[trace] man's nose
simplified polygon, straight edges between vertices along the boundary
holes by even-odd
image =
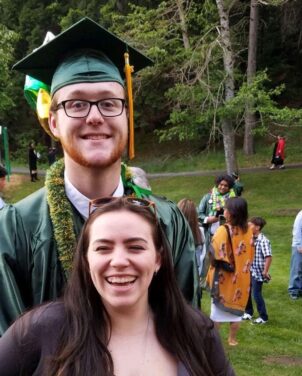
[[[100,111],[99,110],[96,103],[92,103],[89,112],[86,118],[87,123],[100,123],[104,122],[104,118]]]

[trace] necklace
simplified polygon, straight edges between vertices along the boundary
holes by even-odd
[[[217,188],[218,187],[213,187],[210,198],[209,203],[210,205],[211,203],[211,215],[215,215],[216,211],[222,208],[224,208],[226,199],[227,199],[230,197],[235,197],[236,195],[233,189],[230,189],[230,191],[224,194],[224,195],[219,192]]]
[[[144,374],[145,362],[146,364],[147,349],[149,334],[148,336],[149,332],[150,316],[150,311],[149,311],[147,323],[145,334],[143,341],[143,354],[141,364],[139,368],[139,371],[138,376],[143,376]]]
[[[148,350],[150,346],[148,342],[150,329],[151,315],[149,311],[148,315],[146,327],[143,334],[141,339],[137,338],[135,341],[135,347],[128,338],[132,336],[126,336],[126,342],[123,337],[122,342],[122,346],[120,342],[121,341],[117,341],[115,346],[119,351],[115,353],[125,352],[125,348],[131,350],[131,347],[136,349],[133,358],[138,363],[137,367],[133,368],[131,374],[128,375],[135,376],[145,376],[145,369],[147,358]],[[113,376],[120,376],[119,369],[117,371]],[[109,349],[110,353],[113,354],[113,349]],[[123,367],[127,366],[123,360]],[[128,351],[129,356],[131,352]],[[133,362],[129,365],[132,366]],[[121,359],[120,361],[117,363],[121,363]]]
[[[51,220],[53,225],[54,236],[57,244],[59,259],[63,268],[66,278],[70,271],[73,257],[73,252],[76,241],[76,236],[74,231],[72,207],[65,194],[64,173],[64,160],[60,159],[49,168],[46,175],[45,185],[47,194],[47,200],[49,208]]]

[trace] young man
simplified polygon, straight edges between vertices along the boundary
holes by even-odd
[[[251,322],[254,324],[265,324],[268,320],[268,316],[264,299],[263,300],[262,291],[263,283],[269,281],[270,279],[269,269],[271,264],[272,258],[271,244],[267,237],[261,232],[266,223],[264,219],[260,217],[252,217],[249,222],[253,232],[255,245],[255,256],[251,267],[252,285],[252,290],[250,293],[245,313],[242,317],[243,320],[251,320],[253,315],[253,307],[251,295],[252,292],[256,304],[259,317]]]
[[[6,169],[2,166],[0,164],[0,194],[1,194],[4,188],[5,184],[5,178],[7,174],[7,173]],[[4,207],[5,203],[1,197],[0,195],[0,209],[2,209]]]
[[[71,267],[74,246],[85,219],[88,215],[89,201],[96,198],[110,196],[134,195],[147,198],[155,203],[157,216],[170,244],[177,279],[185,297],[190,302],[197,305],[198,280],[195,262],[195,250],[191,232],[187,223],[175,204],[165,199],[152,195],[150,190],[140,188],[133,181],[130,169],[121,163],[121,158],[128,141],[127,116],[123,75],[123,53],[128,51],[137,70],[151,63],[147,58],[101,27],[90,19],[85,18],[16,64],[15,68],[50,86],[51,102],[49,118],[49,127],[52,134],[61,142],[64,152],[64,159],[55,163],[47,174],[45,187],[15,205],[1,211],[0,220],[1,231],[0,236],[0,333],[5,331],[10,322],[26,309],[42,302],[56,298],[60,295]]]

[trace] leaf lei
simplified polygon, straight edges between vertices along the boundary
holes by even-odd
[[[72,206],[65,193],[64,174],[64,159],[61,159],[56,162],[47,170],[45,184],[47,195],[47,200],[50,212],[51,220],[53,225],[54,235],[56,241],[59,259],[63,268],[65,274],[67,277],[71,269],[76,241],[76,236],[73,221],[73,213]],[[121,170],[121,174],[125,190],[127,190],[137,197],[148,196],[151,194],[151,190],[145,189],[137,186],[133,180],[133,175],[131,171],[131,168],[122,163]]]
[[[227,199],[230,197],[236,197],[236,195],[233,189],[230,189],[227,193],[223,195],[218,191],[217,187],[213,187],[211,194],[211,197],[209,201],[209,202],[213,204],[211,205],[212,213],[215,213],[217,209],[217,206],[224,208],[226,199]]]
[[[66,276],[70,272],[73,258],[75,243],[76,245],[76,237],[73,222],[73,213],[71,205],[65,193],[64,176],[64,160],[60,159],[51,166],[47,171],[45,183],[47,195],[47,200],[49,207],[51,220],[53,225],[54,235],[57,245],[59,259]]]

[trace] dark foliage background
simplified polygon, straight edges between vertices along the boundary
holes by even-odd
[[[43,0],[0,0],[0,91],[0,124],[8,127],[9,131],[11,151],[15,158],[22,159],[28,144],[32,140],[37,142],[41,151],[52,143],[39,126],[35,115],[26,103],[23,94],[24,76],[9,69],[13,64],[42,43],[47,30],[56,34],[84,16],[88,16],[101,24],[147,54],[155,63],[154,67],[145,70],[135,78],[135,98],[136,126],[139,132],[146,134],[155,132],[158,138],[165,140],[176,139],[180,141],[194,140],[198,152],[210,144],[214,145],[220,142],[219,120],[221,114],[235,109],[225,109],[222,99],[221,86],[224,76],[221,51],[217,42],[217,32],[218,16],[215,1],[205,0],[183,1],[189,46],[184,45],[182,28],[176,1],[168,0],[164,2],[147,0],[127,1],[66,0],[62,1]],[[301,91],[302,77],[302,4],[301,0],[291,1],[271,1],[272,5],[260,5],[260,20],[257,63],[259,72],[265,70],[268,78],[262,85],[267,91],[281,84],[285,86],[279,95],[272,98],[278,107],[300,108],[302,101]],[[236,84],[238,91],[245,80],[247,57],[249,17],[249,2],[236,0],[230,10],[230,18],[234,51],[236,62]],[[240,108],[236,107],[238,118],[236,133],[239,138],[243,131],[243,127],[240,121]]]

